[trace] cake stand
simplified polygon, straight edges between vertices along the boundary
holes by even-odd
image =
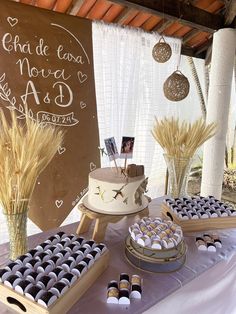
[[[79,236],[80,235],[87,232],[93,220],[95,220],[95,224],[93,232],[92,239],[97,242],[103,242],[108,224],[109,223],[115,223],[127,216],[139,216],[140,219],[144,217],[149,215],[149,213],[148,204],[150,200],[147,196],[147,202],[145,202],[145,207],[143,207],[140,211],[132,212],[127,214],[123,213],[117,214],[112,214],[107,212],[101,211],[99,212],[90,208],[86,206],[88,204],[84,201],[83,204],[78,204],[78,208],[82,214],[80,222],[76,232]]]

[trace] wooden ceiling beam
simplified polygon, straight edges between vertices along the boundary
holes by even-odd
[[[132,9],[128,7],[125,7],[123,11],[116,17],[114,21],[111,22],[114,23],[123,24],[126,19],[127,21],[127,19],[132,11]]]
[[[228,1],[228,4],[226,6],[225,21],[225,25],[231,25],[235,19],[236,15],[236,1],[234,0]]]
[[[71,5],[67,11],[68,14],[73,15],[77,15],[77,14],[79,10],[83,4],[84,1],[82,0],[73,0]]]
[[[210,38],[204,43],[200,46],[196,48],[195,55],[196,56],[197,56],[203,53],[207,53],[206,52],[209,47],[210,46],[212,45],[213,37]]]
[[[166,16],[164,17],[173,21],[181,21],[181,23],[200,30],[206,32],[212,33],[217,30],[224,27],[224,17],[220,15],[212,14],[202,9],[200,9],[190,4],[186,4],[178,0],[143,0],[112,0],[112,2],[121,4],[131,8],[136,9],[147,12],[154,15],[161,16]]]
[[[185,35],[184,34],[183,40],[183,44],[185,44],[199,33],[199,30],[194,29],[190,31]]]
[[[164,30],[173,23],[173,21],[165,20],[164,22],[162,21],[158,23],[158,25],[153,28],[152,31],[155,31],[161,34],[161,32],[162,34]]]

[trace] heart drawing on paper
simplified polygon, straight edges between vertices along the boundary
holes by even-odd
[[[78,71],[77,74],[78,78],[80,82],[80,83],[84,83],[87,79],[88,78],[87,74],[83,73],[80,71]]]
[[[55,204],[57,207],[58,208],[60,208],[63,204],[63,200],[57,200],[56,199]]]
[[[90,171],[92,171],[96,169],[96,165],[92,162],[90,162]]]
[[[16,18],[8,17],[7,20],[11,27],[13,27],[18,23],[18,19]]]
[[[60,155],[64,153],[66,150],[66,148],[64,147],[59,146],[58,151],[58,152]]]
[[[80,102],[80,108],[82,109],[86,108],[87,104],[85,102],[81,101]]]

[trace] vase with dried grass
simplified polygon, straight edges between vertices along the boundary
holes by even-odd
[[[182,197],[187,195],[187,186],[189,174],[196,150],[207,140],[215,134],[216,127],[215,122],[207,125],[203,119],[196,120],[193,124],[184,121],[180,123],[179,119],[171,118],[165,118],[162,120],[156,120],[152,132],[152,134],[158,143],[160,144],[164,151],[164,156],[167,166],[169,177],[169,194],[175,198]]]
[[[29,207],[29,201],[33,192],[36,181],[40,173],[45,169],[56,153],[63,140],[63,132],[50,125],[43,125],[32,119],[28,113],[27,108],[25,108],[25,120],[19,120],[14,111],[11,111],[9,122],[1,109],[0,113],[0,156],[1,160],[0,167],[0,205],[6,217],[8,227],[10,246],[10,259],[15,259],[27,251],[27,215]]]

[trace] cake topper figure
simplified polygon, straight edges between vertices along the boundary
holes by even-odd
[[[102,147],[98,147],[99,150],[102,156],[104,155],[108,155],[107,154],[105,150],[106,149]]]
[[[128,184],[123,185],[120,189],[113,189],[112,191],[116,193],[114,197],[112,198],[117,199],[118,196],[121,196],[123,199],[124,196],[122,192],[123,188]]]

